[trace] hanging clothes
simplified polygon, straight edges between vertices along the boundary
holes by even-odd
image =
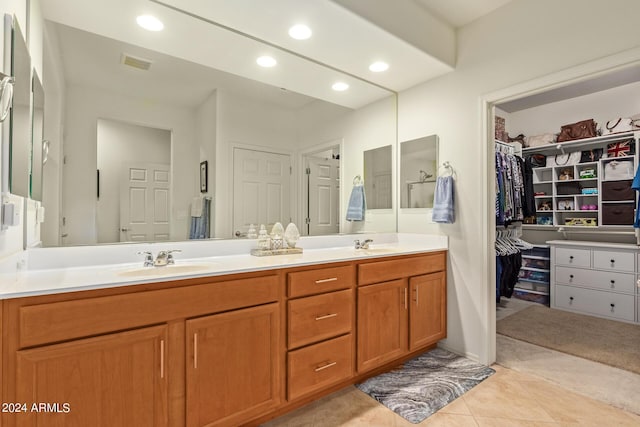
[[[515,221],[522,221],[525,216],[525,204],[527,204],[527,212],[529,208],[530,199],[528,200],[525,191],[526,186],[525,184],[524,163],[521,158],[513,154],[508,154],[496,151],[495,155],[496,169],[496,225],[507,225]]]

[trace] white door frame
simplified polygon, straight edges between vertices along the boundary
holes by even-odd
[[[484,331],[479,361],[484,364],[490,364],[496,361],[496,312],[495,289],[496,276],[495,259],[495,176],[493,107],[497,104],[521,98],[589,79],[634,66],[640,65],[640,47],[602,58],[484,95],[479,98],[481,143],[485,148],[482,152],[482,188],[483,193],[480,224],[486,224],[482,231],[483,255],[483,298],[481,318]]]
[[[343,156],[344,150],[344,138],[339,138],[328,141],[299,152],[297,158],[299,166],[297,172],[299,185],[298,186],[298,198],[301,202],[295,208],[295,212],[301,226],[306,216],[305,214],[306,210],[304,205],[308,195],[308,191],[302,183],[305,172],[305,158],[317,153],[323,152],[335,147],[339,148],[340,155],[339,164],[339,180],[341,184],[339,190],[339,204],[342,205],[344,190],[344,160]],[[340,205],[338,222],[339,226],[339,233],[343,233],[341,216],[343,212]],[[301,234],[307,235],[306,231]],[[298,228],[302,230],[303,226]],[[304,227],[305,230],[308,228]]]

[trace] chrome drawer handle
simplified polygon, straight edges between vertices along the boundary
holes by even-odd
[[[332,362],[318,367],[313,371],[318,372],[336,365],[338,363],[336,362]]]
[[[333,314],[329,314],[316,317],[315,318],[316,321],[330,318],[338,316],[337,315],[337,313],[331,313]]]
[[[336,277],[331,277],[333,278],[322,279],[316,280],[315,283],[317,284],[329,282],[336,281],[339,279]]]

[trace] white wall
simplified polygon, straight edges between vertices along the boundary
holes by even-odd
[[[120,241],[120,212],[121,184],[129,163],[150,163],[171,165],[171,132],[166,130],[147,127],[112,120],[98,119],[97,132],[97,167],[100,172],[100,197],[97,202],[97,233],[98,243],[115,243]]]
[[[102,118],[117,120],[172,131],[172,168],[171,173],[172,191],[171,195],[172,205],[171,240],[187,240],[189,228],[188,212],[191,199],[196,193],[196,185],[198,174],[198,149],[195,139],[195,111],[183,108],[147,102],[146,100],[114,95],[97,89],[71,85],[67,87],[66,100],[64,153],[66,160],[63,179],[63,215],[66,219],[66,226],[63,231],[69,235],[62,241],[64,245],[93,244],[97,243],[96,224],[96,155],[97,119]]]
[[[511,113],[507,124],[512,136],[522,133],[528,136],[546,133],[559,133],[561,126],[581,120],[593,118],[600,128],[604,128],[608,120],[640,114],[640,81],[591,94]]]
[[[215,193],[216,187],[216,153],[217,131],[217,91],[213,91],[198,108],[196,112],[196,138],[199,148],[199,162],[208,161],[208,179],[207,192],[201,194],[212,198],[212,203],[210,215],[210,237],[217,237],[215,234],[215,206],[218,200]],[[199,180],[196,191],[200,192]]]
[[[225,91],[217,90],[217,129],[215,159],[215,194],[215,237],[228,238],[232,237],[232,206],[231,202],[232,188],[232,146],[237,145],[248,147],[263,147],[270,151],[293,154],[297,147],[297,127],[294,111],[273,105],[257,102]],[[296,201],[298,179],[293,174],[292,179],[291,195],[292,213],[297,212],[293,207]]]
[[[455,351],[490,363],[493,359],[491,345],[492,327],[487,319],[491,316],[490,292],[492,288],[489,271],[494,260],[492,252],[488,254],[487,224],[491,223],[482,207],[492,200],[484,183],[483,164],[486,148],[481,144],[483,127],[481,98],[487,94],[612,54],[640,46],[640,33],[637,29],[637,17],[640,13],[640,2],[633,0],[616,0],[605,2],[594,0],[565,0],[561,2],[550,0],[516,0],[459,30],[457,69],[450,74],[399,93],[399,141],[408,140],[436,133],[440,138],[440,162],[449,161],[456,171],[456,223],[451,225],[428,224],[426,220],[399,213],[399,232],[423,232],[448,234],[450,246],[448,284],[448,337],[443,344]]]

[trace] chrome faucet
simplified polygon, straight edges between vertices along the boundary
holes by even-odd
[[[155,260],[152,264],[157,267],[162,266],[170,265],[175,263],[174,259],[172,254],[175,252],[181,252],[181,250],[171,250],[167,251],[160,251],[157,255]]]
[[[369,249],[369,244],[373,242],[373,240],[371,239],[367,239],[362,242],[362,244],[357,238],[355,241],[354,239],[355,249]]]
[[[140,251],[136,253],[140,255],[145,255],[144,266],[145,267],[150,267],[154,266],[153,254],[151,252],[147,251]]]

